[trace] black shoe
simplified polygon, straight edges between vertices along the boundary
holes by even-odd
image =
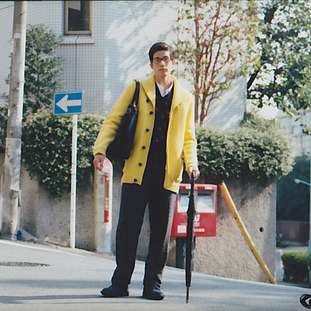
[[[115,285],[112,285],[106,288],[103,288],[101,291],[102,296],[108,298],[121,297],[125,297],[129,296],[129,293],[127,288],[122,288]]]
[[[149,288],[144,288],[142,297],[146,299],[153,300],[163,300],[165,296],[164,297],[164,293],[158,288],[153,287]]]

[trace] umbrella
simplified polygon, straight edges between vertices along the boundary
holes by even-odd
[[[191,176],[191,188],[189,198],[189,203],[187,213],[187,226],[186,247],[186,260],[185,269],[186,289],[187,287],[186,296],[186,303],[190,302],[189,301],[189,291],[191,284],[191,270],[192,266],[193,248],[193,229],[194,219],[196,211],[195,212],[194,195],[194,177],[192,173]]]

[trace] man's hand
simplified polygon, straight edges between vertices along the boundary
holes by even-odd
[[[187,169],[187,173],[190,179],[191,179],[191,175],[193,174],[195,180],[200,176],[200,172],[198,168],[196,167],[190,167]]]
[[[96,170],[101,171],[103,170],[104,162],[106,157],[102,154],[99,153],[95,155],[93,162],[93,164]]]

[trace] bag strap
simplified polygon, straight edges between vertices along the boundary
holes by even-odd
[[[132,99],[131,106],[134,106],[132,107],[136,108],[138,107],[138,103],[140,90],[140,82],[137,80],[135,80],[135,91]]]

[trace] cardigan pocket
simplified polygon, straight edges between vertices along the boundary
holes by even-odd
[[[180,182],[182,179],[183,166],[183,162],[182,159],[176,159],[178,160],[174,161],[174,168],[172,172],[172,180],[178,182]]]

